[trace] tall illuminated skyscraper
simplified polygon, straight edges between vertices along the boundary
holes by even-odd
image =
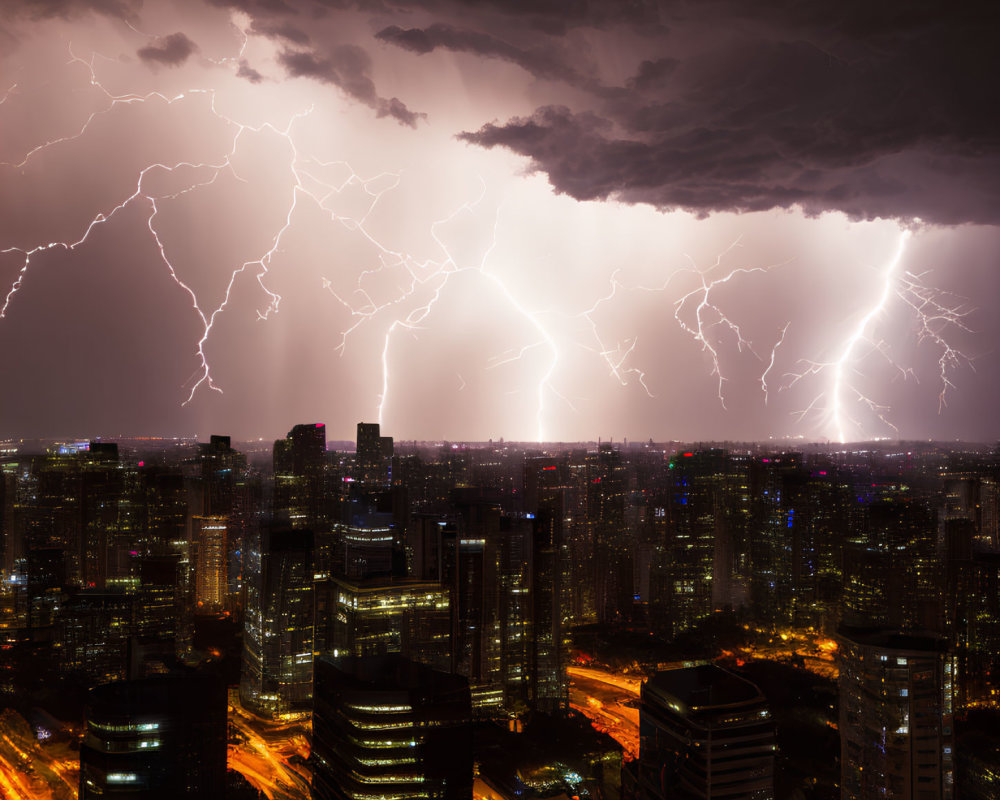
[[[329,612],[333,618],[329,649],[337,656],[363,656],[399,654],[439,669],[449,670],[451,655],[450,606],[448,590],[435,581],[386,577],[359,580],[331,579],[329,590],[333,593]]]
[[[216,613],[222,610],[226,599],[227,579],[227,539],[228,519],[223,516],[214,516],[202,517],[193,517],[195,553],[195,609],[197,613]]]
[[[260,544],[249,547],[243,654],[240,689],[240,698],[245,707],[263,716],[288,718],[308,711],[312,695],[314,622],[313,615],[313,537],[312,532],[298,529],[274,529],[267,527],[260,533]]]
[[[465,679],[395,655],[367,657],[320,658],[316,665],[316,688],[312,756],[312,797],[316,800],[358,800],[420,798],[427,800],[469,800],[472,796],[473,763],[470,694]]]
[[[839,664],[842,800],[867,800],[874,797],[889,797],[900,800],[948,800],[954,796],[954,762],[953,703],[955,666],[944,639],[929,635],[909,635],[869,629],[844,629],[840,637]]]

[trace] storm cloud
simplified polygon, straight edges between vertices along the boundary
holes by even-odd
[[[242,7],[254,17],[254,31],[304,45],[303,21],[359,12],[367,16],[375,40],[414,60],[438,50],[515,65],[532,78],[552,85],[533,113],[505,118],[501,112],[458,134],[463,141],[485,147],[503,147],[528,158],[531,170],[546,175],[557,191],[579,199],[607,198],[699,213],[799,208],[809,215],[838,210],[859,219],[918,217],[943,224],[994,223],[1000,215],[1000,53],[992,41],[1000,12],[984,1],[953,5],[895,0],[880,3],[794,4],[768,0],[748,6],[735,0],[682,0],[502,2],[495,0],[357,0],[353,2],[212,2]],[[292,75],[308,75],[337,85],[361,102],[412,127],[418,117],[408,109],[418,98],[381,99],[375,91],[368,63],[337,47],[362,47],[364,42],[322,41],[322,29],[309,29],[312,49],[288,51],[281,58]],[[499,107],[523,86],[490,86]]]
[[[164,37],[155,44],[140,48],[137,52],[138,57],[148,63],[170,66],[177,66],[185,62],[197,49],[197,45],[182,32],[177,32]]]
[[[555,189],[581,200],[609,198],[701,213],[799,207],[811,214],[837,209],[855,218],[918,218],[948,224],[1000,221],[1000,94],[993,76],[1000,73],[997,50],[986,41],[988,31],[972,18],[939,19],[918,15],[898,17],[893,28],[881,17],[846,27],[820,28],[832,20],[781,19],[762,29],[738,25],[714,37],[696,24],[685,44],[676,47],[671,36],[663,40],[665,52],[689,50],[683,56],[644,60],[619,94],[585,108],[542,107],[531,116],[490,123],[461,135],[465,141],[488,147],[502,146],[531,159],[532,169],[546,174]]]
[[[335,47],[326,55],[320,55],[312,51],[283,50],[278,59],[290,77],[306,77],[336,86],[352,98],[375,110],[378,117],[390,116],[402,124],[414,128],[423,114],[411,111],[402,101],[396,98],[380,97],[371,78],[371,58],[363,48],[355,45],[340,45]]]

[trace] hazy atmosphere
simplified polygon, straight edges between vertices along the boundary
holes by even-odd
[[[726,439],[999,438],[1000,322],[993,308],[1000,297],[1000,70],[989,13],[966,4],[946,18],[930,3],[542,2],[375,1],[22,2],[4,3],[0,52],[0,436],[283,435],[295,422],[326,421],[330,439],[352,439],[357,420],[370,420],[400,439]]]

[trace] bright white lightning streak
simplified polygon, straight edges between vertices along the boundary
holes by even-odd
[[[97,80],[93,57],[89,63],[73,55],[71,50],[71,63],[80,63],[88,68],[91,85],[99,89],[111,101],[105,109],[91,113],[79,131],[72,135],[51,140],[32,148],[18,164],[8,165],[16,169],[22,168],[40,151],[82,137],[98,115],[107,113],[120,104],[143,103],[157,98],[170,106],[190,95],[205,95],[209,97],[212,114],[236,128],[230,150],[218,163],[185,161],[170,165],[155,163],[140,170],[135,191],[108,213],[98,213],[91,221],[80,238],[73,242],[54,242],[27,249],[14,247],[3,249],[0,253],[19,252],[23,254],[22,266],[0,309],[0,319],[5,317],[14,296],[21,287],[34,255],[53,248],[73,250],[84,244],[95,227],[109,221],[120,211],[140,199],[147,201],[152,209],[146,222],[160,255],[172,278],[191,298],[192,305],[202,324],[202,334],[196,346],[196,356],[200,365],[195,373],[198,377],[182,405],[189,404],[202,384],[217,392],[223,392],[212,380],[205,347],[217,316],[226,308],[237,276],[253,265],[261,267],[256,277],[261,288],[271,298],[267,308],[259,317],[265,318],[279,307],[280,296],[265,287],[263,280],[284,233],[290,226],[301,181],[297,176],[284,226],[273,237],[271,247],[258,259],[245,262],[231,274],[223,300],[218,307],[207,313],[200,305],[196,293],[179,276],[167,253],[167,248],[155,227],[154,221],[159,211],[157,200],[174,199],[195,189],[214,183],[223,170],[229,170],[236,178],[241,180],[232,167],[232,160],[238,149],[241,137],[248,131],[256,133],[269,130],[286,140],[293,149],[292,170],[294,174],[297,155],[291,137],[291,128],[296,120],[308,114],[310,110],[293,115],[285,129],[281,131],[269,122],[256,127],[241,124],[219,113],[215,107],[215,92],[207,89],[193,89],[169,98],[158,92],[141,95],[113,95]],[[211,170],[213,174],[209,180],[193,184],[184,189],[158,197],[143,192],[143,181],[152,169],[172,172],[183,167]]]
[[[446,243],[438,234],[438,228],[454,220],[462,213],[473,214],[485,196],[486,186],[482,182],[480,194],[475,200],[463,203],[444,218],[433,223],[429,232],[444,255],[441,261],[416,262],[407,254],[387,249],[369,235],[363,224],[384,191],[376,193],[369,209],[361,220],[353,220],[352,224],[382,252],[381,266],[374,270],[365,270],[357,278],[354,291],[366,300],[359,309],[353,306],[333,289],[331,280],[324,279],[323,285],[356,319],[355,323],[343,332],[339,349],[343,354],[348,336],[361,325],[386,309],[412,298],[420,287],[434,282],[430,299],[409,312],[406,316],[391,323],[384,337],[381,357],[382,375],[382,390],[379,396],[377,414],[378,422],[383,423],[390,385],[389,353],[393,334],[400,328],[412,331],[418,329],[431,313],[450,279],[460,272],[475,271],[491,281],[513,309],[526,319],[539,335],[540,341],[525,347],[513,360],[519,358],[529,349],[544,343],[552,353],[548,367],[539,380],[536,391],[537,403],[537,435],[539,441],[544,441],[545,394],[547,390],[565,400],[550,383],[559,359],[559,345],[538,316],[514,296],[498,275],[487,270],[487,262],[496,246],[499,209],[494,222],[491,241],[478,264],[460,266]],[[398,297],[378,305],[362,287],[365,277],[395,266],[404,266],[409,276],[409,285],[403,289]],[[495,367],[506,361],[490,364]]]
[[[846,441],[842,411],[841,397],[844,383],[844,372],[858,343],[864,339],[870,323],[875,316],[883,311],[892,291],[894,275],[902,259],[906,242],[911,234],[907,229],[901,232],[896,250],[885,270],[882,290],[877,301],[862,318],[852,333],[845,342],[841,356],[833,363],[833,375],[831,409],[832,420],[837,432],[838,441],[842,443]]]
[[[953,346],[944,338],[942,331],[950,326],[970,333],[972,331],[963,320],[972,310],[963,303],[956,306],[947,305],[942,301],[941,293],[923,284],[920,276],[907,272],[900,278],[897,293],[915,312],[921,326],[917,341],[929,340],[941,350],[938,360],[940,388],[938,398],[940,414],[946,404],[946,393],[955,386],[948,377],[948,370],[966,364],[974,369],[972,359]]]
[[[764,362],[749,340],[745,337],[740,326],[725,314],[711,299],[713,289],[728,283],[738,276],[767,273],[777,265],[735,268],[721,278],[709,280],[707,275],[719,267],[724,257],[741,242],[738,238],[728,248],[718,255],[714,264],[706,270],[699,270],[693,265],[672,275],[691,273],[696,275],[701,285],[679,298],[674,304],[674,316],[679,326],[694,339],[709,356],[712,366],[711,375],[717,378],[717,396],[723,409],[727,409],[724,391],[724,385],[727,379],[723,373],[718,348],[709,338],[707,334],[710,329],[719,326],[727,328],[734,336],[738,352],[742,353],[745,348],[759,361]],[[773,364],[775,353],[784,336],[784,329],[781,338],[772,348],[771,361],[761,378],[766,401],[768,391],[765,377]],[[693,323],[685,322],[681,316],[686,304],[696,298]]]
[[[881,422],[898,434],[898,429],[887,417],[889,407],[866,395],[848,380],[847,373],[861,357],[856,351],[864,344],[880,355],[904,378],[916,377],[912,369],[902,367],[893,360],[884,341],[875,339],[872,332],[877,318],[886,312],[890,298],[895,295],[912,309],[920,326],[918,342],[929,340],[941,351],[938,360],[940,388],[938,399],[940,412],[946,404],[947,391],[954,386],[948,371],[965,363],[972,367],[972,359],[952,345],[945,337],[945,329],[952,328],[971,331],[963,320],[972,310],[963,302],[948,303],[948,293],[926,286],[920,276],[908,272],[898,275],[911,231],[902,230],[895,250],[882,274],[882,288],[875,302],[852,330],[841,346],[839,358],[828,362],[805,361],[806,369],[799,373],[789,373],[790,380],[783,388],[788,388],[809,376],[819,374],[829,369],[832,373],[831,386],[827,393],[829,402],[826,412],[839,442],[846,442],[848,422],[865,434],[860,422],[848,416],[844,394],[850,390],[857,402],[868,408]],[[824,394],[820,394],[802,411],[796,412],[800,419],[818,408]]]
[[[609,278],[610,290],[608,294],[597,299],[592,306],[579,314],[589,324],[593,336],[598,345],[597,352],[605,361],[608,366],[611,375],[623,386],[628,386],[628,376],[633,375],[642,387],[648,397],[653,398],[653,394],[649,389],[645,381],[645,372],[635,367],[624,368],[625,362],[635,350],[638,344],[638,336],[627,341],[628,347],[622,350],[620,343],[613,349],[605,345],[593,316],[601,306],[614,300],[619,288],[625,288],[618,280],[619,270],[615,270]]]
[[[170,98],[160,93],[113,95],[98,80],[94,66],[95,54],[88,63],[71,52],[70,64],[79,63],[87,68],[91,85],[101,91],[109,101],[105,108],[91,113],[77,132],[44,142],[28,151],[19,163],[5,166],[22,169],[41,151],[83,137],[93,120],[118,106],[160,100],[170,105],[191,95],[206,94],[211,100],[211,113],[236,129],[229,152],[215,163],[152,164],[140,170],[135,191],[107,213],[96,214],[77,241],[53,242],[29,248],[7,248],[0,253],[22,253],[22,266],[0,309],[0,318],[5,317],[14,296],[21,287],[34,255],[55,248],[74,250],[85,243],[95,227],[111,220],[118,212],[137,201],[148,202],[151,210],[146,223],[162,260],[176,284],[188,295],[203,327],[196,349],[198,364],[195,379],[184,405],[191,401],[202,384],[219,393],[223,390],[213,382],[205,349],[218,315],[227,307],[237,276],[255,266],[257,282],[271,301],[258,316],[262,320],[277,312],[281,297],[266,287],[264,279],[286,231],[290,228],[300,194],[306,196],[334,220],[361,234],[381,252],[382,266],[376,270],[365,270],[358,278],[358,293],[368,301],[358,310],[334,293],[330,281],[324,280],[325,287],[359,319],[342,334],[341,352],[351,331],[378,312],[411,297],[419,285],[437,279],[431,299],[388,327],[382,352],[383,382],[378,408],[381,422],[389,388],[388,352],[392,335],[398,328],[414,329],[427,318],[451,274],[468,269],[475,269],[493,281],[517,311],[525,316],[553,350],[553,360],[539,387],[539,421],[543,411],[544,391],[558,358],[555,342],[535,315],[514,298],[498,277],[485,271],[486,261],[495,244],[495,238],[478,266],[459,268],[444,242],[437,235],[436,228],[480,203],[486,188],[474,203],[464,203],[449,216],[433,224],[430,232],[446,257],[440,262],[415,260],[411,255],[385,247],[368,232],[365,225],[382,195],[399,184],[399,175],[386,173],[362,180],[345,162],[326,162],[300,158],[291,135],[296,120],[310,113],[311,109],[293,115],[284,130],[267,123],[256,127],[245,125],[217,112],[214,90],[196,88]],[[160,208],[157,201],[170,200],[214,182],[224,169],[242,181],[231,165],[244,132],[272,131],[287,142],[291,149],[290,169],[293,177],[292,199],[280,229],[273,235],[269,249],[259,258],[245,262],[231,273],[222,302],[210,311],[203,310],[193,289],[181,279],[168,255],[168,245],[162,239],[155,223]],[[365,276],[399,264],[407,268],[413,281],[401,297],[380,306],[375,303],[361,285]],[[157,196],[143,192],[144,179],[152,170],[174,171],[182,167],[211,170],[211,178],[167,195]],[[359,219],[338,215],[325,204],[349,185],[359,185],[374,199]],[[324,168],[333,164],[346,166],[351,175],[338,186],[322,181],[306,167],[310,162]],[[396,181],[374,192],[369,184],[389,176]],[[317,194],[306,187],[306,180],[321,188]],[[232,63],[235,59],[223,59],[220,63]],[[247,43],[244,35],[241,55]]]
[[[767,381],[767,377],[775,363],[778,348],[783,344],[788,329],[791,323],[789,321],[782,329],[778,340],[772,349],[770,359],[767,367],[761,375],[761,388],[764,394],[764,399],[765,405],[767,405],[769,396],[769,387]]]
[[[610,288],[609,293],[597,299],[592,306],[578,315],[587,321],[598,347],[595,352],[607,363],[611,375],[623,386],[629,385],[629,377],[633,376],[650,398],[654,397],[646,382],[646,372],[636,367],[625,367],[626,360],[635,352],[638,345],[638,336],[625,340],[625,348],[619,343],[613,348],[606,346],[593,316],[603,304],[612,302],[616,297],[619,289],[660,293],[667,291],[673,279],[679,275],[690,274],[696,275],[700,285],[674,301],[674,315],[679,327],[693,338],[710,357],[712,365],[712,375],[718,378],[718,397],[723,408],[726,408],[723,386],[726,380],[721,367],[721,357],[717,347],[708,339],[708,331],[716,326],[722,325],[734,334],[738,351],[748,350],[754,357],[763,362],[750,341],[743,334],[741,327],[722,311],[711,299],[711,293],[716,287],[726,284],[737,276],[767,272],[779,264],[762,267],[736,268],[720,278],[709,280],[708,274],[720,267],[724,257],[741,243],[739,238],[718,255],[714,264],[706,270],[699,270],[688,255],[691,266],[673,272],[661,286],[650,287],[641,285],[628,287],[617,278],[621,270],[616,270],[609,278]],[[786,324],[771,352],[770,361],[761,376],[761,387],[767,403],[768,391],[767,376],[774,364],[777,349],[783,342],[789,324]],[[697,297],[693,322],[682,318],[686,306]]]

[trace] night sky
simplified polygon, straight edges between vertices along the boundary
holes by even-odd
[[[397,439],[703,439],[1000,439],[1000,228],[1000,65],[994,4],[907,2],[477,0],[4,1],[0,32],[0,436],[231,435],[237,439],[281,436],[297,422],[326,421],[329,439],[351,439],[357,420],[378,421]]]

